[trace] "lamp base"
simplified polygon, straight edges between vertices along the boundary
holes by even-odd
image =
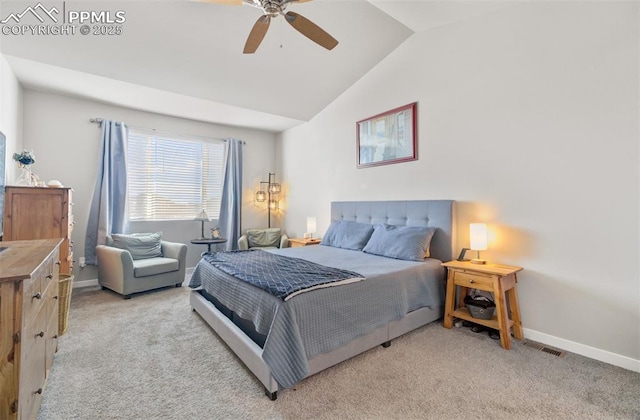
[[[473,264],[486,264],[487,262],[486,260],[480,259],[471,259],[470,263],[471,262]]]

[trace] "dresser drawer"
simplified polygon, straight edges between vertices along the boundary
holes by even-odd
[[[493,277],[489,275],[485,276],[477,273],[470,273],[462,271],[454,271],[454,284],[456,285],[465,287],[491,291],[493,290]]]
[[[58,268],[54,264],[53,260],[48,260],[43,271],[40,273],[41,279],[40,278],[41,288],[41,293],[45,293],[52,285],[57,285],[58,279]]]
[[[19,394],[20,418],[25,419],[35,419],[37,415],[37,411],[40,405],[46,374],[46,367],[45,352],[47,336],[46,328],[49,321],[46,305],[43,305],[33,322],[25,327],[21,335],[21,365]]]
[[[44,296],[42,292],[41,283],[42,275],[36,275],[30,279],[25,280],[23,283],[23,295],[22,299],[23,313],[23,321],[25,325],[31,324],[34,322],[35,318],[40,311],[44,304]]]
[[[48,324],[45,335],[45,374],[47,378],[53,362],[54,355],[57,350],[58,342],[58,309],[57,300],[55,300],[56,304],[54,304],[52,309],[56,309],[49,314],[49,319]]]

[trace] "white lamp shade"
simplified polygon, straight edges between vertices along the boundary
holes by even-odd
[[[203,209],[194,219],[194,220],[201,221],[209,221],[209,218],[205,210]]]
[[[487,250],[487,225],[484,223],[470,223],[470,250],[480,251]]]
[[[316,217],[307,217],[307,233],[315,233],[317,229],[317,222]]]

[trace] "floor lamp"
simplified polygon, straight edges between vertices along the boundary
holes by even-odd
[[[256,192],[255,198],[257,202],[267,202],[268,220],[268,228],[270,228],[271,218],[271,210],[276,211],[278,208],[278,196],[281,191],[281,185],[275,182],[275,173],[268,173],[268,181],[260,181],[260,190]]]

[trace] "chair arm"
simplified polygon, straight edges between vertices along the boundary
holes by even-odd
[[[246,235],[242,235],[238,240],[238,249],[241,250],[248,250],[248,240]]]
[[[166,258],[171,258],[179,260],[181,265],[186,261],[187,247],[185,244],[165,241],[161,241],[162,254]]]
[[[124,289],[125,278],[133,277],[134,269],[133,264],[133,260],[129,251],[119,248],[102,245],[96,246],[96,254],[98,266],[98,274],[99,282],[110,286],[115,290],[122,293]]]
[[[288,241],[289,238],[288,237],[286,234],[281,235],[280,248],[285,248],[289,246]]]

